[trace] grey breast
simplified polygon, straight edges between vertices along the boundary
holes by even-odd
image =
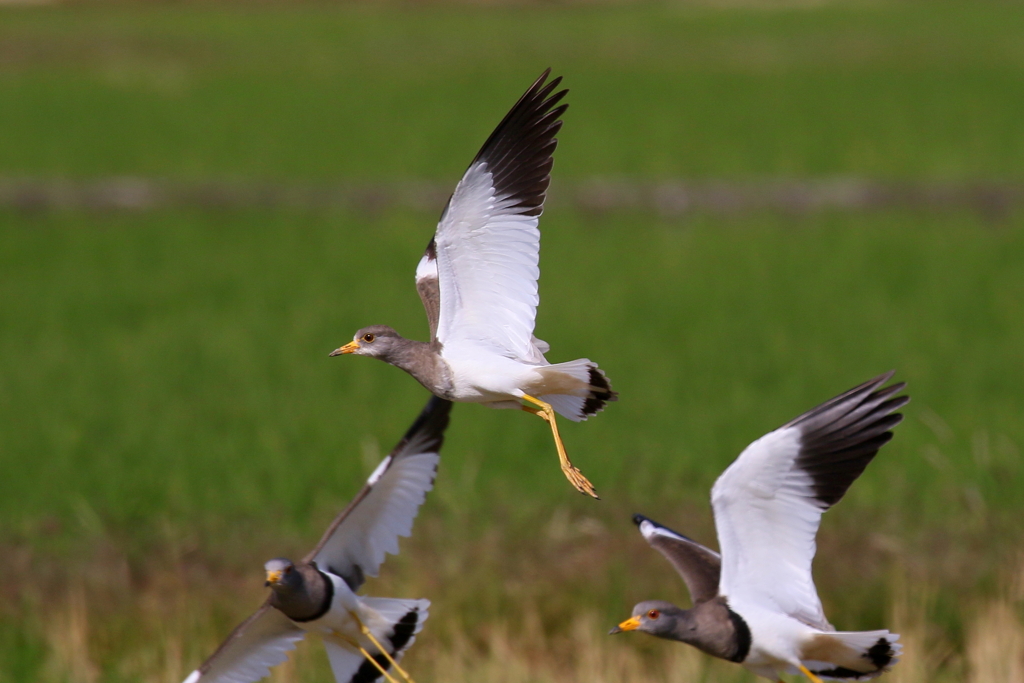
[[[672,615],[673,623],[666,636],[694,646],[710,655],[735,662],[742,662],[749,653],[751,638],[749,627],[740,615],[730,609],[726,599],[718,594],[721,570],[721,558],[718,553],[689,538],[637,513],[633,519],[649,544],[669,561],[686,583],[694,607],[689,610],[680,610]]]
[[[741,616],[730,609],[724,597],[719,597],[700,604],[688,611],[692,621],[693,631],[689,634],[689,638],[679,638],[710,655],[735,662],[741,662],[748,656],[751,643],[751,634],[748,626]]]
[[[284,584],[274,586],[268,603],[296,622],[306,622],[319,619],[330,610],[334,594],[334,587],[330,579],[316,568],[315,564],[299,563],[293,569],[297,579]]]
[[[430,392],[443,399],[454,400],[454,385],[450,368],[437,350],[430,344],[408,340],[403,340],[403,344],[396,349],[392,357],[386,360],[390,363],[399,367],[407,372]]]

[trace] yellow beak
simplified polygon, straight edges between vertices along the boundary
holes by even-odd
[[[640,625],[640,617],[634,616],[629,619],[620,623],[620,624],[612,629],[608,634],[614,634],[622,632],[637,630]]]
[[[328,356],[332,357],[345,354],[349,354],[353,353],[360,348],[358,342],[353,341],[346,344],[331,352]]]
[[[271,571],[267,571],[266,580],[266,585],[276,584],[282,579],[283,572],[279,570],[275,570]]]

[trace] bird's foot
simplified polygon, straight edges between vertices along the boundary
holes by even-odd
[[[530,406],[522,406],[523,410],[540,417],[550,424],[562,471],[571,484],[581,493],[599,500],[594,487],[581,471],[570,462],[559,434],[555,417],[555,413],[551,405],[537,398],[525,394],[520,398],[537,406],[537,408]]]
[[[581,471],[566,459],[561,468],[563,473],[571,484],[581,493],[599,499],[595,488],[589,480],[583,475]]]

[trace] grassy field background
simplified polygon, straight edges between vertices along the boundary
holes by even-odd
[[[111,177],[276,182],[454,181],[495,123],[544,66],[564,75],[571,92],[544,231],[538,335],[552,344],[554,362],[587,355],[601,363],[623,398],[588,424],[562,426],[569,452],[602,493],[601,503],[576,495],[560,475],[547,427],[527,415],[457,405],[436,487],[400,557],[390,559],[371,594],[430,597],[433,615],[407,662],[422,681],[746,681],[751,676],[673,644],[602,635],[642,598],[686,599],[682,583],[634,531],[629,514],[639,511],[712,545],[714,535],[707,495],[713,481],[748,442],[847,387],[894,367],[913,398],[897,436],[822,526],[815,574],[828,613],[837,627],[902,629],[907,650],[891,681],[1023,681],[1024,513],[1024,217],[1012,210],[993,216],[961,206],[863,212],[693,214],[680,221],[641,211],[587,212],[558,202],[559,182],[600,178],[759,181],[848,177],[901,182],[1020,182],[1024,177],[1024,8],[1016,3],[832,3],[808,5],[360,6],[124,3],[0,8],[0,177],[49,182]],[[427,399],[411,378],[378,362],[325,356],[364,324],[387,323],[413,338],[427,334],[410,276],[439,210],[211,209],[183,206],[144,212],[0,211],[0,542],[8,579],[0,585],[0,681],[180,681],[261,598],[264,559],[304,553]],[[323,653],[306,646],[275,677],[282,681],[330,681]]]

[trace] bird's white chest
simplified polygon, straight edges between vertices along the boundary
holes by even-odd
[[[804,642],[817,631],[785,614],[756,605],[739,603],[734,605],[730,602],[730,607],[745,620],[751,634],[751,645],[749,653],[741,664],[752,669],[772,668],[778,670],[786,670],[800,662],[799,652]]]

